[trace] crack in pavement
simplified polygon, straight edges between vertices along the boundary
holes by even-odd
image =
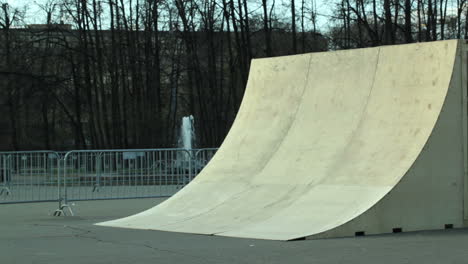
[[[87,228],[74,225],[58,224],[60,223],[52,224],[34,223],[28,225],[32,227],[45,227],[50,229],[45,231],[53,234],[48,235],[38,235],[33,237],[38,238],[44,238],[48,239],[61,238],[66,238],[89,239],[98,242],[113,245],[119,245],[129,247],[138,247],[153,251],[160,254],[170,254],[174,256],[190,258],[200,263],[216,263],[225,262],[248,263],[238,257],[224,256],[220,251],[220,255],[212,255],[207,257],[191,254],[185,252],[177,251],[169,249],[164,249],[151,245],[149,241],[140,243],[136,242],[120,241],[116,241],[103,239],[95,231]],[[53,235],[54,230],[61,230],[60,232],[64,232],[63,230],[69,230],[65,234]]]
[[[65,227],[74,231],[79,231],[80,233],[72,235],[77,238],[91,239],[98,242],[112,244],[128,246],[142,247],[158,252],[169,253],[175,255],[193,258],[203,261],[203,263],[207,263],[207,261],[214,263],[220,263],[218,262],[225,259],[208,259],[195,255],[193,255],[166,249],[162,249],[148,244],[134,243],[129,242],[119,241],[104,240],[98,237],[93,231],[77,227],[71,226],[65,226]]]

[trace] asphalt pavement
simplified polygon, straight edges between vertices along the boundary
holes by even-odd
[[[164,199],[134,199],[132,200],[118,200],[75,202],[74,209],[76,216],[55,217],[51,215],[57,207],[56,203],[14,204],[0,204],[0,263],[5,264],[56,264],[100,263],[105,264],[174,263],[178,264],[189,263],[347,263],[468,263],[468,229],[457,229],[437,231],[416,232],[360,237],[285,242],[275,241],[231,238],[144,230],[135,230],[95,226],[94,223],[122,217],[136,213],[160,203]]]

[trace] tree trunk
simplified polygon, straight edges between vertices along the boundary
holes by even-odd
[[[405,10],[404,8],[405,15],[404,13],[405,19],[405,39],[406,43],[411,43],[413,42],[412,33],[412,29],[411,12],[412,14],[411,5],[411,0],[405,0]]]
[[[295,4],[295,0],[291,0],[291,18],[292,36],[292,50],[293,54],[297,54],[297,46],[296,27],[296,17]]]
[[[272,53],[270,28],[269,27],[269,18],[267,8],[267,0],[262,0],[263,14],[263,29],[265,38],[266,54],[267,57],[271,57],[273,55]]]
[[[392,17],[391,12],[390,4],[390,0],[384,0],[383,4],[385,20],[384,21],[384,37],[383,44],[394,44],[393,35]]]

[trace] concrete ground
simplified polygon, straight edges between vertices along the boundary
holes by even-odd
[[[285,242],[230,238],[152,231],[123,229],[94,226],[93,223],[127,216],[153,206],[163,199],[141,199],[139,200],[123,200],[76,202],[74,209],[77,216],[71,217],[56,217],[50,216],[58,204],[51,203],[0,205],[0,263],[11,264],[44,263],[48,264],[101,263],[124,264],[155,263],[335,263],[468,263],[468,229],[422,232],[403,233],[388,235],[347,238]]]

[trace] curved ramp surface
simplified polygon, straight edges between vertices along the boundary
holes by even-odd
[[[465,84],[464,43],[457,41],[443,41],[430,43],[392,46],[290,56],[253,60],[246,92],[236,120],[217,154],[201,173],[186,187],[158,206],[133,216],[98,224],[109,226],[264,239],[289,240],[306,237],[331,237],[399,231],[442,228],[447,224],[463,226],[463,203],[466,148],[464,144],[466,104],[462,97]]]

